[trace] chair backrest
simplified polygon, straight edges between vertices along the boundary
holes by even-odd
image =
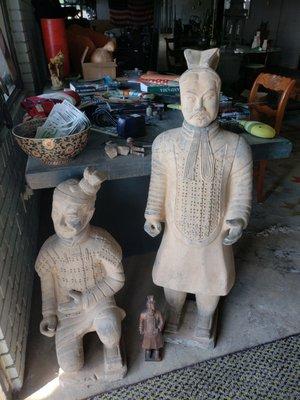
[[[281,127],[284,114],[287,102],[296,82],[295,80],[291,78],[278,75],[265,73],[259,74],[254,83],[249,96],[249,100],[251,113],[251,117],[257,118],[257,114],[265,114],[269,117],[275,118],[274,128],[277,134],[279,134]],[[267,105],[259,105],[251,106],[251,104],[255,103],[257,99],[257,93],[260,86],[262,86],[267,89],[273,91],[277,92],[281,94],[280,98],[278,102],[277,109],[275,110]]]

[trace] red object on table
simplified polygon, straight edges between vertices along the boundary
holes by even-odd
[[[80,104],[80,96],[75,91],[67,90],[55,92],[56,93],[47,93],[37,96],[28,97],[24,99],[21,103],[22,107],[27,111],[24,118],[26,121],[33,118],[46,118],[50,113],[52,109],[55,104],[63,102],[65,100],[76,106]]]
[[[65,26],[65,22],[63,18],[51,19],[41,18],[41,24],[43,36],[43,39],[47,60],[49,62],[51,58],[55,57],[61,50],[64,55],[64,75],[66,76],[70,73],[69,54],[66,31]]]

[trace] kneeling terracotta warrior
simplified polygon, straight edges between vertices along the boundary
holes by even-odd
[[[161,359],[160,349],[163,347],[164,341],[163,343],[162,331],[164,324],[162,315],[159,310],[156,309],[155,304],[154,296],[151,295],[147,297],[147,309],[140,314],[139,329],[140,333],[143,337],[142,347],[145,351],[145,360],[148,361],[154,360],[155,361],[160,361]]]
[[[121,333],[121,322],[125,315],[124,311],[116,306],[114,296],[122,287],[124,283],[124,277],[121,248],[113,238],[103,229],[91,226],[89,223],[94,213],[94,206],[97,193],[104,179],[98,171],[87,168],[84,173],[84,177],[79,181],[71,179],[59,184],[54,191],[53,200],[52,217],[56,234],[50,237],[44,244],[41,249],[36,262],[36,270],[41,279],[43,320],[40,325],[41,333],[50,337],[55,335],[58,363],[64,372],[74,372],[82,368],[84,361],[82,340],[85,334],[95,330],[104,346],[104,361],[106,374],[123,368],[119,345]]]

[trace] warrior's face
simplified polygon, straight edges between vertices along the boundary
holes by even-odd
[[[154,312],[155,310],[155,301],[153,300],[148,300],[147,303],[147,307],[149,311]]]
[[[185,120],[191,125],[197,127],[207,127],[210,123],[216,119],[219,107],[220,85],[220,81],[215,73],[205,69],[201,71],[189,71],[183,74],[180,80],[180,91],[182,111]]]
[[[86,227],[90,221],[93,215],[94,211],[93,204],[86,202],[86,203],[78,201],[77,203],[73,198],[58,191],[55,191],[53,197],[52,214],[52,218],[54,225],[55,231],[60,238],[65,239],[70,239],[81,233]]]

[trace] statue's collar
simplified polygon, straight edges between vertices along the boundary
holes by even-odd
[[[77,235],[69,239],[61,238],[60,236],[60,240],[61,240],[63,245],[70,247],[71,247],[75,246],[84,242],[89,238],[90,230],[90,225],[88,224],[86,228],[81,232]]]
[[[190,180],[195,180],[195,173],[198,157],[200,154],[200,175],[203,180],[209,181],[213,178],[214,170],[214,157],[211,145],[211,142],[218,133],[219,127],[217,120],[213,121],[210,125],[204,128],[195,127],[189,124],[184,120],[182,127],[182,131],[183,135],[187,140],[189,147],[185,165],[184,178]]]
[[[189,124],[186,120],[184,120],[182,126],[182,131],[184,135],[188,138],[192,139],[198,136],[200,136],[204,134],[208,134],[209,135],[209,139],[212,140],[217,134],[219,129],[219,125],[217,120],[213,121],[211,124],[206,127],[203,128],[194,126]]]

